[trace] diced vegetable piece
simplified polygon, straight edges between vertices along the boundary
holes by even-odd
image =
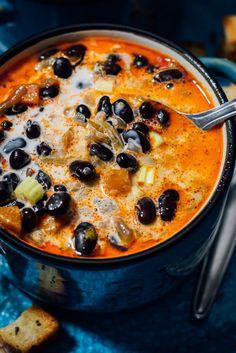
[[[159,146],[164,143],[164,140],[162,136],[156,132],[152,131],[149,133],[151,144],[154,148]]]
[[[113,80],[97,79],[94,84],[94,89],[101,92],[111,93],[113,90],[114,81]]]
[[[29,85],[25,85],[26,89],[27,89],[26,94],[22,96],[21,101],[21,103],[26,104],[34,104],[38,105],[39,103],[39,85],[37,84],[27,84]]]
[[[27,200],[33,204],[37,203],[43,196],[44,194],[44,190],[42,185],[33,177],[28,177],[20,183],[15,190],[15,194],[17,198]]]
[[[6,207],[8,206],[4,207],[0,207],[0,227],[16,236],[19,236],[21,232],[21,226],[22,222],[21,217],[21,213],[18,207],[16,206],[12,206]]]
[[[153,185],[155,180],[155,169],[154,167],[142,166],[139,171],[138,176],[138,181],[137,179],[138,184],[140,184]]]
[[[130,180],[128,171],[124,169],[113,169],[108,173],[104,173],[103,176],[103,187],[106,194],[113,196],[121,195],[122,194],[127,194],[131,189],[131,180]]]
[[[118,249],[122,251],[124,251],[128,250],[128,249],[135,239],[134,235],[133,230],[129,228],[125,222],[119,217],[113,217],[112,220],[113,225],[115,229],[115,234],[110,234],[108,238],[111,245]]]

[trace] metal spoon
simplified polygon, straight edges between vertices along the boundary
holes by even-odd
[[[236,99],[233,100],[225,103],[221,105],[212,109],[200,113],[192,114],[188,114],[180,112],[178,112],[178,113],[183,115],[193,122],[196,126],[203,130],[208,130],[213,127],[236,115]]]
[[[236,244],[236,219],[235,215],[236,203],[236,171],[235,171],[229,191],[228,197],[222,218],[222,222],[214,244],[208,255],[204,260],[198,283],[193,305],[193,314],[196,319],[203,319],[209,313],[228,266],[234,251]]]

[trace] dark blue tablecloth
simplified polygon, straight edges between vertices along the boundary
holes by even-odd
[[[145,352],[172,353],[236,353],[236,274],[234,269],[236,265],[235,255],[210,316],[204,322],[198,323],[194,322],[191,317],[191,306],[197,278],[197,271],[189,278],[160,301],[130,312],[99,315],[75,312],[64,312],[49,308],[62,323],[62,330],[58,339],[42,352],[69,353],[141,353]],[[215,54],[222,38],[221,16],[232,13],[236,8],[235,0],[222,0],[175,1],[169,2],[162,0],[139,0],[100,1],[92,0],[72,2],[68,0],[59,2],[55,1],[48,2],[40,1],[22,0],[18,1],[0,1],[0,5],[5,6],[5,12],[0,12],[0,52],[18,41],[36,32],[59,25],[90,22],[100,22],[121,23],[125,25],[130,25],[149,30],[175,41],[182,41],[191,40],[205,43],[209,55]],[[4,278],[0,278],[0,327],[5,325],[16,318],[19,313],[31,304],[31,300],[16,289]]]

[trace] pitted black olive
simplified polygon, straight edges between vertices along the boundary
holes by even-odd
[[[4,181],[0,181],[0,203],[7,201],[10,199],[12,191],[12,187],[11,183],[8,182],[8,181],[2,180]]]
[[[158,211],[162,220],[165,221],[170,221],[174,218],[176,211],[177,207],[177,203],[179,200],[179,194],[176,190],[172,189],[166,189],[161,195],[158,200]]]
[[[34,122],[33,122],[30,120],[27,121],[26,130],[26,136],[30,139],[34,139],[39,137],[41,133],[41,129],[38,123]]]
[[[168,127],[169,126],[170,118],[169,119],[169,114],[166,110],[162,109],[159,109],[156,113],[156,117],[160,125],[164,127]]]
[[[107,118],[108,117],[112,115],[112,104],[111,106],[110,98],[108,96],[105,96],[101,97],[98,103],[97,111],[99,112],[102,111],[106,114]]]
[[[118,165],[122,168],[124,168],[130,171],[135,172],[138,168],[138,163],[136,159],[133,155],[126,153],[121,153],[117,155],[116,161]]]
[[[44,171],[40,170],[39,170],[35,178],[43,187],[43,188],[47,190],[51,188],[52,182],[51,184],[51,179],[48,174],[47,175]]]
[[[38,155],[47,156],[51,154],[52,150],[52,149],[49,145],[44,142],[41,142],[36,148],[36,150],[38,154]]]
[[[107,147],[100,143],[94,143],[89,146],[89,151],[91,156],[96,156],[100,159],[104,161],[110,161],[113,157],[113,152]]]
[[[37,223],[37,217],[35,213],[32,208],[27,207],[25,208],[23,208],[21,212],[22,214],[22,229],[27,232],[31,232],[35,227]]]
[[[7,142],[5,146],[4,145],[3,150],[5,153],[9,153],[15,149],[20,148],[22,148],[26,146],[26,141],[22,138],[17,138],[13,139]]]
[[[134,64],[137,68],[141,68],[147,66],[148,64],[148,59],[144,56],[139,54],[135,56],[134,60]]]
[[[154,111],[153,104],[152,106],[151,102],[146,101],[144,102],[143,102],[139,108],[139,112],[142,118],[145,119],[151,119],[153,117]]]
[[[164,82],[172,80],[177,80],[182,78],[183,76],[182,72],[177,69],[172,68],[168,68],[170,69],[163,70],[159,72],[154,76],[154,80],[158,82]]]
[[[9,182],[7,183],[11,184],[13,190],[15,190],[20,181],[20,180],[19,176],[15,173],[13,172],[9,172],[11,173],[6,174],[3,176],[3,180]]]
[[[78,45],[71,46],[65,50],[65,54],[70,57],[72,57],[78,59],[79,59],[76,63],[76,65],[80,64],[83,61],[86,51],[87,48],[82,44],[78,44]]]
[[[152,199],[148,197],[142,197],[138,202],[136,206],[136,210],[139,221],[143,224],[149,224],[153,222],[156,218],[156,208],[154,203]]]
[[[71,200],[71,198],[69,194],[65,192],[59,192],[54,194],[47,200],[46,207],[47,213],[51,215],[56,217],[58,216],[62,216],[67,214],[70,208]]]
[[[76,112],[83,115],[86,118],[84,119],[89,119],[91,115],[91,113],[89,109],[86,105],[82,104],[81,104],[76,108]]]
[[[22,168],[28,164],[30,163],[31,159],[30,155],[29,155],[24,151],[23,150],[18,148],[19,149],[16,149],[11,153],[9,161],[12,168],[17,170]]]
[[[21,202],[16,199],[12,199],[14,198],[10,199],[6,201],[1,203],[0,206],[1,207],[5,207],[3,206],[8,207],[16,206],[20,209],[22,209],[25,205],[25,204]]]
[[[72,66],[70,62],[67,58],[61,57],[56,59],[53,65],[54,70],[54,74],[59,77],[65,79],[69,78],[71,76],[72,72]]]
[[[54,48],[52,49],[50,49],[46,51],[41,54],[40,53],[39,60],[40,61],[47,59],[52,56],[56,54],[59,50],[60,49]]]
[[[136,143],[136,144],[141,146],[143,153],[145,153],[149,151],[151,147],[150,144],[149,140],[140,132],[138,130],[130,129],[130,130],[123,132],[123,137],[125,142],[128,142],[129,139],[133,139]]]
[[[39,94],[42,99],[44,99],[55,98],[59,93],[59,86],[57,85],[53,85],[49,86],[40,88],[40,90]]]
[[[106,62],[105,62],[103,66],[104,72],[105,70],[106,75],[111,75],[115,76],[119,74],[121,70],[121,66],[119,64],[112,62],[108,62],[110,61]]]
[[[149,128],[145,123],[141,122],[137,122],[133,124],[132,129],[133,129],[142,133],[146,136],[149,132]]]
[[[8,120],[4,120],[1,124],[1,126],[3,130],[8,130],[6,131],[10,130],[13,125],[12,122],[11,122]]]
[[[119,99],[112,104],[114,114],[118,116],[122,119],[127,123],[129,123],[133,121],[134,117],[132,109],[128,103],[123,99]]]
[[[78,225],[74,231],[75,250],[81,255],[88,255],[92,253],[96,246],[98,238],[95,228],[93,225],[87,222],[83,222]]]
[[[15,115],[20,114],[24,112],[28,109],[28,106],[24,104],[18,103],[20,104],[17,104],[7,109],[6,108],[5,114],[11,116],[11,115]]]
[[[38,201],[34,206],[33,204],[33,209],[37,217],[41,217],[42,216],[46,213],[46,209],[45,202],[44,200],[42,200]]]
[[[57,184],[59,185],[54,185],[54,191],[57,192],[67,192],[67,188],[63,185],[61,184]]]
[[[90,181],[94,180],[96,176],[96,172],[94,167],[90,162],[78,160],[71,163],[69,168],[72,175],[78,178],[79,180],[84,181]]]

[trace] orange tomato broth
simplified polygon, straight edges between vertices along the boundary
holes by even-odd
[[[207,176],[204,180],[205,184],[205,190],[203,199],[191,210],[187,212],[179,218],[177,213],[181,211],[181,206],[191,202],[184,189],[177,188],[180,198],[175,219],[166,225],[163,221],[163,229],[168,228],[168,234],[154,240],[143,241],[139,238],[133,243],[127,251],[122,252],[110,245],[108,241],[102,255],[98,246],[90,256],[92,258],[106,258],[119,257],[139,252],[163,242],[171,237],[185,226],[201,209],[211,193],[219,176],[223,153],[223,135],[221,127],[217,127],[207,132],[201,131],[194,126],[185,118],[172,111],[170,127],[161,131],[161,134],[167,143],[180,134],[184,132],[189,132],[188,140],[179,145],[175,151],[175,155],[165,159],[165,166],[171,169],[175,173],[173,166],[176,158],[184,171],[188,171],[189,167],[202,175]],[[173,59],[166,56],[161,53],[145,47],[119,39],[103,38],[98,37],[96,38],[85,38],[78,41],[86,46],[88,52],[91,50],[102,53],[127,53],[131,55],[137,54],[141,54],[147,57],[150,63],[160,68],[166,67],[173,63],[185,73],[184,80],[174,81],[174,89],[166,90],[166,83],[153,83],[151,79],[152,75],[149,74],[150,80],[146,82],[145,91],[142,85],[139,86],[139,82],[143,77],[147,75],[145,69],[138,69],[131,65],[131,73],[138,83],[129,90],[125,92],[125,96],[134,95],[152,99],[156,96],[166,98],[171,102],[170,106],[180,111],[197,112],[209,109],[214,106],[213,102],[209,95],[195,78]],[[17,85],[34,81],[35,71],[34,67],[37,62],[37,54],[17,64],[1,77],[0,92],[0,101],[2,101],[8,96],[10,88]],[[48,243],[41,246],[36,246],[44,251],[64,256],[79,257],[73,249],[61,249],[52,244]],[[166,178],[161,186],[162,191],[168,188],[174,188],[177,186]],[[125,70],[122,70],[116,80],[121,84],[125,74]],[[52,73],[48,72],[40,77],[39,80],[46,78],[53,77]],[[72,43],[64,43],[57,47],[61,49],[68,47]],[[121,96],[120,92],[115,92],[112,99],[114,101]],[[158,152],[161,154],[165,147],[165,144],[159,147]],[[119,214],[121,218],[125,211],[121,207]],[[151,129],[156,130],[156,126],[152,124]],[[106,164],[104,167],[109,173],[109,168]],[[28,239],[28,241],[34,247],[36,245]],[[121,197],[120,205],[125,201]],[[123,69],[124,65],[122,61],[120,64]],[[192,180],[192,187],[194,188],[194,180]],[[70,225],[71,230],[74,225]],[[148,233],[149,226],[146,227]],[[132,213],[128,216],[133,217]]]

